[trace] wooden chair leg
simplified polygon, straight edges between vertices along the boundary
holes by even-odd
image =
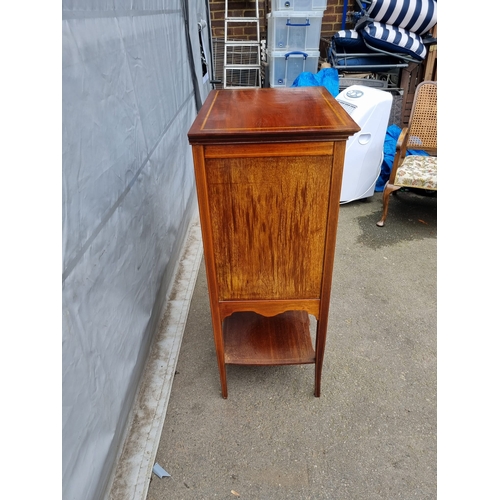
[[[390,195],[391,193],[400,189],[400,186],[395,186],[391,184],[387,183],[384,189],[383,194],[383,210],[381,220],[376,223],[377,226],[382,227],[384,226],[388,211],[388,207]]]

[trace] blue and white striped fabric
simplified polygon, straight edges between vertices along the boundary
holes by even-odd
[[[429,31],[437,22],[437,0],[373,0],[367,11],[369,17],[375,21],[382,23],[392,25],[419,34],[423,34]]]
[[[393,53],[403,53],[408,55],[417,60],[424,60],[427,50],[420,35],[394,26],[377,22],[373,22],[364,27],[361,33],[366,43],[374,48]]]
[[[339,39],[342,40],[348,40],[359,41],[360,37],[357,31],[356,31],[352,29],[347,29],[349,30],[341,30],[335,33],[334,37]]]
[[[338,32],[333,35],[332,39],[337,49],[341,48],[347,51],[360,51],[358,50],[366,51],[366,48],[363,39],[360,34],[356,31],[352,29],[338,31]]]

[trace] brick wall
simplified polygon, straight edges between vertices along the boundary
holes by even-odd
[[[344,0],[328,0],[327,7],[323,16],[321,34],[322,38],[330,39],[334,33],[341,29]],[[360,10],[354,0],[348,0],[347,12]],[[348,23],[347,28],[351,27]]]
[[[329,40],[335,32],[341,29],[343,6],[345,0],[328,0],[327,8],[324,12],[322,22],[321,37]],[[225,4],[225,0],[210,0],[212,32],[214,38],[224,39],[224,24]],[[255,14],[255,0],[246,0],[234,1],[228,0],[228,15],[231,17],[253,17]],[[255,39],[255,28],[250,24],[239,24],[228,32],[228,37],[236,39]],[[259,0],[259,10],[261,38],[266,38],[266,17],[267,13],[271,12],[271,0]],[[354,0],[348,0],[348,11],[358,10]]]

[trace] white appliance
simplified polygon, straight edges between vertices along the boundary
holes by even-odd
[[[348,139],[346,147],[343,177],[340,202],[347,203],[359,199],[368,198],[374,194],[375,185],[379,176],[384,156],[384,143],[393,100],[392,96],[389,92],[366,86],[358,85],[352,85],[341,92],[336,99],[349,114],[361,129],[358,133]]]

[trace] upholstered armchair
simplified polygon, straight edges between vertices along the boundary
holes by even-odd
[[[420,189],[430,191],[437,191],[437,82],[425,81],[417,86],[409,121],[408,126],[403,128],[397,142],[395,155],[390,177],[383,190],[383,210],[381,219],[377,222],[377,226],[383,227],[387,218],[390,195],[403,187]],[[407,149],[418,150],[422,155],[407,155]]]

